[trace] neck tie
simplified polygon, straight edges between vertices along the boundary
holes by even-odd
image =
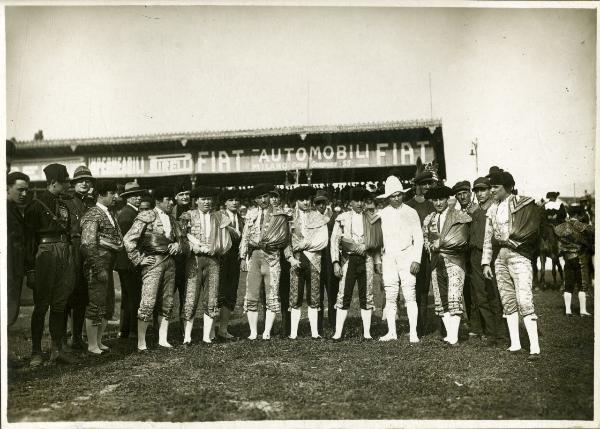
[[[438,232],[441,232],[441,214],[442,216],[441,212],[438,216],[437,222]]]

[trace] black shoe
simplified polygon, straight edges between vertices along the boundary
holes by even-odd
[[[192,344],[191,342],[183,342],[182,345],[183,348],[186,349],[190,348]]]
[[[534,354],[530,354],[527,359],[529,361],[537,361],[541,359],[539,352]]]
[[[74,339],[72,344],[71,349],[74,351],[86,351],[88,347],[88,345],[81,339]]]
[[[142,354],[146,354],[150,353],[150,350],[146,348],[147,349],[140,349],[136,347],[136,353]]]
[[[71,365],[78,363],[78,361],[73,357],[67,353],[66,354],[64,350],[62,350],[55,353],[51,354],[51,358],[50,360],[55,362],[58,363],[64,364]]]

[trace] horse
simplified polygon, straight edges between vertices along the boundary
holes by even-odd
[[[546,289],[545,274],[545,269],[546,259],[550,258],[552,262],[552,271],[553,281],[552,288],[558,290],[564,281],[563,269],[559,259],[559,252],[558,239],[554,231],[553,225],[548,223],[543,223],[540,227],[539,252],[532,264],[534,273],[534,278],[536,282],[542,290]],[[537,256],[539,256],[540,262],[540,272],[539,281],[538,279]],[[561,281],[558,285],[556,275],[557,269],[561,279]]]

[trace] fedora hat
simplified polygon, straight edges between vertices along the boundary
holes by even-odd
[[[124,191],[120,194],[121,198],[127,198],[139,195],[146,193],[146,189],[141,188],[137,182],[127,182],[124,187]]]
[[[398,192],[405,193],[411,188],[404,189],[399,179],[395,176],[389,176],[385,182],[385,189],[384,193],[376,197],[381,199],[388,198],[392,195]]]

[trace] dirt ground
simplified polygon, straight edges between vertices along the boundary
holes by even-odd
[[[200,344],[202,325],[198,319],[193,334],[194,345],[186,349],[181,346],[181,326],[175,322],[170,328],[169,340],[178,347],[171,351],[154,349],[146,355],[135,354],[132,340],[117,339],[118,325],[116,319],[109,326],[111,352],[98,358],[80,356],[78,364],[71,366],[48,364],[32,370],[27,366],[30,352],[29,322],[32,307],[22,307],[18,323],[9,330],[10,347],[25,366],[20,369],[10,369],[8,375],[8,418],[10,422],[53,421],[214,421],[280,419],[543,419],[592,420],[593,413],[593,318],[565,317],[561,291],[550,290],[534,294],[541,338],[542,360],[527,362],[527,351],[513,355],[505,351],[506,343],[492,348],[477,338],[470,338],[462,328],[459,348],[445,348],[435,332],[429,333],[418,346],[410,346],[407,339],[408,324],[404,310],[399,317],[399,341],[387,343],[360,340],[362,327],[357,302],[353,303],[345,331],[345,341],[312,340],[304,308],[299,340],[280,339],[279,317],[275,324],[275,337],[270,341],[247,341],[249,330],[240,308],[236,308],[231,331],[240,340],[208,345]],[[373,319],[372,334],[377,338],[388,330],[380,319],[380,308]],[[522,347],[528,348],[526,331],[521,327]],[[376,286],[376,302],[379,307],[383,295]],[[243,298],[245,280],[241,278],[239,294]],[[578,302],[574,299],[574,312],[578,312]],[[326,338],[333,332],[326,327]],[[430,308],[429,319],[435,320]]]

